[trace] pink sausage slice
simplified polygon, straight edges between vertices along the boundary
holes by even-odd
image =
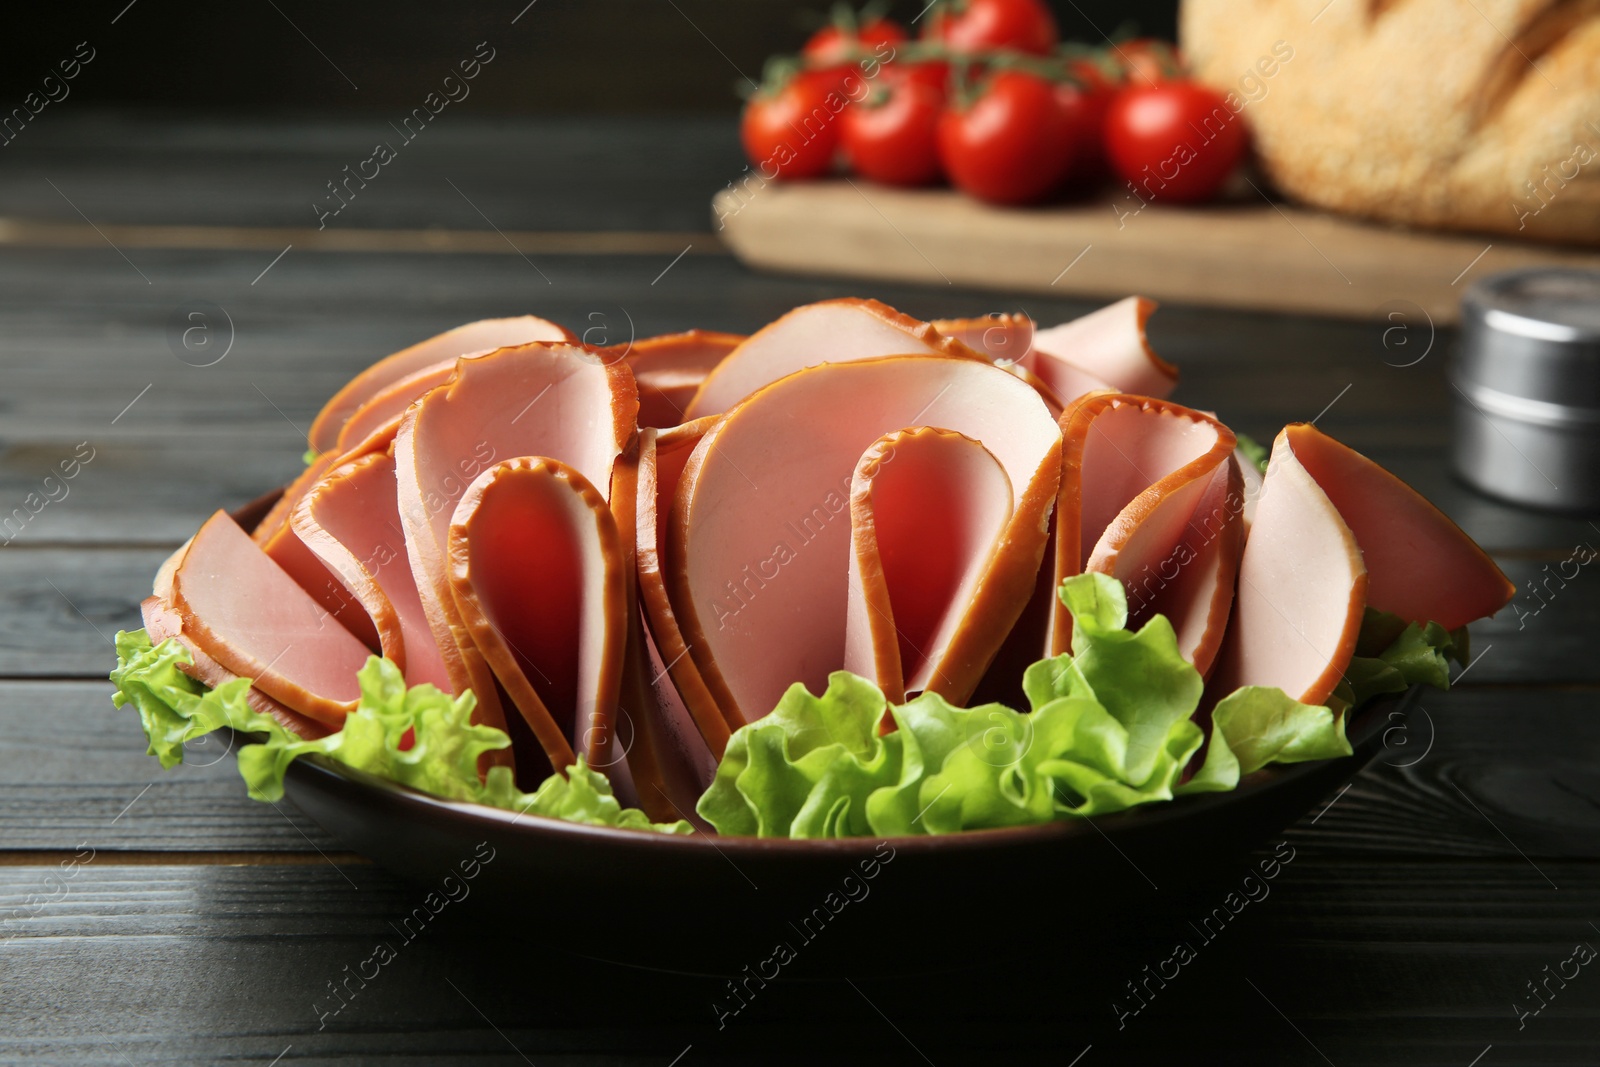
[[[768,713],[788,686],[797,680],[819,693],[844,661],[851,542],[849,504],[853,474],[862,455],[885,433],[920,426],[944,427],[983,443],[1016,488],[1016,503],[970,613],[987,625],[960,630],[941,660],[943,672],[928,688],[957,703],[966,699],[1033,591],[1059,481],[1060,435],[1045,401],[1027,383],[981,359],[904,356],[812,366],[760,390],[718,420],[694,448],[673,504],[665,570],[671,600],[692,657],[721,708],[747,722]],[[928,523],[949,523],[953,516],[929,508]]]
[[[618,692],[627,632],[627,574],[615,522],[601,493],[574,468],[548,458],[521,458],[494,465],[475,480],[454,511],[447,541],[454,606],[473,642],[541,744],[553,768],[564,771],[578,751],[599,767],[610,766]]]
[[[941,336],[933,326],[905,315],[877,301],[846,297],[798,307],[755,333],[727,355],[707,377],[684,413],[684,421],[724,412],[760,388],[803,369],[826,362],[836,363],[903,354],[942,355],[981,361],[983,357],[959,341]]]
[[[1013,510],[1011,484],[1002,466],[982,444],[958,433],[926,427],[887,434],[865,452],[855,469],[851,489],[851,549],[844,668],[874,680],[892,702],[904,702],[908,692],[920,692],[945,674],[944,656],[963,628],[989,626],[989,620],[972,616],[978,592]]]
[[[1170,396],[1178,381],[1177,369],[1156,355],[1146,342],[1145,323],[1158,305],[1143,297],[1129,297],[1067,323],[1035,332],[1033,339],[1033,361],[1029,366],[1052,386],[1058,377],[1088,376],[1107,382],[1122,392],[1159,398]],[[1056,387],[1065,402],[1072,398],[1070,387]]]
[[[367,647],[331,618],[313,598],[263,552],[225,512],[217,512],[200,528],[173,577],[173,608],[181,619],[182,634],[229,672],[252,679],[264,693],[298,713],[337,728],[359,700],[357,674],[371,654]]]
[[[481,320],[452,329],[380,360],[356,375],[332,397],[315,418],[309,433],[309,446],[320,454],[335,450],[342,426],[357,409],[385,388],[424,369],[455,360],[463,355],[538,341],[558,342],[576,340],[565,328],[533,315],[514,318]]]

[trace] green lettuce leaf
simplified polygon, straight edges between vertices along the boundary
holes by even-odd
[[[1212,735],[1203,767],[1175,791],[1180,794],[1232,790],[1243,776],[1272,763],[1294,763],[1351,755],[1353,750],[1344,732],[1344,715],[1336,715],[1329,707],[1300,704],[1275,687],[1243,686],[1218,702],[1212,713]]]
[[[1234,788],[1240,777],[1269,763],[1328,758],[1350,753],[1342,718],[1329,709],[1298,704],[1276,689],[1242,689],[1217,705],[1205,763],[1186,783],[1183,777],[1206,738],[1192,718],[1202,696],[1203,680],[1181,654],[1171,624],[1159,615],[1134,632],[1127,629],[1126,593],[1116,579],[1092,573],[1065,581],[1059,595],[1074,617],[1072,653],[1033,663],[1022,680],[1031,711],[1020,712],[996,703],[963,710],[930,693],[893,707],[868,680],[837,671],[820,697],[792,686],[773,714],[737,730],[698,811],[719,833],[798,838],[935,833],[1030,824],[1110,813],[1192,792]],[[880,736],[886,715],[896,729]]]
[[[871,682],[846,672],[835,672],[823,696],[814,696],[798,683],[790,687],[771,714],[737,731],[729,742],[712,784],[697,805],[697,811],[722,833],[760,836],[829,837],[850,836],[870,832],[865,802],[872,790],[898,780],[901,742],[878,737],[877,728],[887,706],[886,698]]]
[[[481,782],[476,768],[481,754],[510,747],[510,737],[502,731],[470,722],[476,699],[469,693],[453,698],[429,684],[408,688],[395,664],[374,655],[358,673],[361,700],[340,731],[317,740],[302,740],[246,704],[249,681],[241,678],[210,690],[178,670],[177,663],[190,661],[187,650],[173,640],[153,647],[144,630],[117,633],[118,666],[112,673],[115,706],[136,705],[149,740],[149,750],[167,769],[183,761],[183,744],[224,726],[262,738],[239,749],[236,761],[252,798],[272,802],[283,797],[283,778],[292,760],[315,753],[355,769],[440,797],[588,824],[676,833],[690,833],[689,823],[654,824],[638,809],[622,809],[605,776],[579,760],[565,775],[553,774],[532,795],[516,789],[510,768],[495,766]]]
[[[1421,684],[1444,690],[1449,689],[1449,662],[1453,660],[1464,665],[1468,662],[1468,641],[1465,628],[1449,632],[1436,622],[1420,624],[1368,607],[1365,613],[1354,655],[1329,703],[1337,711],[1347,710],[1382,694],[1403,692],[1413,685]]]

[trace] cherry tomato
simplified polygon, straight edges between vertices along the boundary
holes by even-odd
[[[1242,118],[1227,107],[1223,95],[1190,81],[1171,81],[1150,86],[1130,85],[1117,94],[1106,116],[1106,149],[1115,172],[1140,190],[1140,196],[1180,202],[1204,201],[1214,195],[1245,154],[1249,138]]]
[[[1123,71],[1123,80],[1130,85],[1152,85],[1162,82],[1176,80],[1182,77],[1181,59],[1176,49],[1167,42],[1152,38],[1140,38],[1124,42],[1113,49],[1112,53]]]
[[[1105,118],[1117,90],[1096,64],[1086,60],[1074,60],[1068,64],[1068,76],[1055,84],[1057,104],[1066,116],[1071,131],[1069,135],[1075,149],[1071,177],[1075,183],[1085,184],[1102,178],[1107,172],[1104,144],[1105,136]]]
[[[937,180],[941,174],[938,145],[938,125],[946,101],[942,78],[937,84],[931,82],[932,73],[918,70],[923,64],[889,65],[866,98],[847,108],[841,117],[841,146],[847,163],[859,174],[874,181],[895,185],[923,185]]]
[[[1090,54],[1067,58],[1065,62],[1068,75],[1080,82],[1084,87],[1094,92],[1112,93],[1121,85],[1123,78],[1123,66],[1104,49]]]
[[[765,179],[802,179],[818,177],[830,172],[838,144],[839,112],[845,109],[846,99],[837,90],[835,79],[826,71],[802,71],[780,81],[775,87],[765,87],[746,102],[740,126],[741,140],[747,157]]]
[[[1044,0],[941,0],[925,24],[924,37],[942,42],[954,51],[969,52],[1007,48],[1039,55],[1048,54],[1056,45],[1060,37],[1054,17]]]
[[[886,18],[874,18],[861,23],[853,31],[848,23],[836,22],[815,32],[802,48],[802,56],[810,66],[821,68],[847,65],[862,53],[877,53],[884,44],[891,47],[907,40],[907,33],[898,23]]]
[[[893,78],[914,81],[927,87],[943,98],[948,96],[951,77],[950,62],[941,58],[937,59],[905,58],[884,65],[882,70]]]
[[[985,80],[971,104],[947,108],[940,119],[938,131],[939,156],[944,169],[958,188],[977,198],[999,204],[1027,204],[1043,200],[1059,186],[1072,161],[1072,131],[1067,117],[1057,102],[1055,86],[1045,78],[1019,70],[1002,70]]]

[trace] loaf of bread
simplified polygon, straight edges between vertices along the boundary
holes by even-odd
[[[1225,93],[1237,94],[1235,104],[1250,124],[1263,170],[1280,191],[1316,207],[1414,226],[1476,231],[1573,244],[1600,244],[1600,3],[1593,0],[1183,0],[1180,45],[1197,78]]]

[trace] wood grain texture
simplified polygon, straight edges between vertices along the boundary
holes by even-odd
[[[718,194],[713,206],[729,246],[752,267],[814,274],[977,286],[1013,292],[1064,292],[1109,297],[1136,291],[1158,298],[1231,307],[1383,319],[1392,300],[1407,300],[1441,324],[1456,321],[1463,273],[1475,278],[1506,269],[1542,264],[1600,267],[1599,255],[1478,238],[1401,232],[1253,199],[1201,208],[1142,205],[1130,194],[1092,203],[1024,210],[997,210],[950,191],[893,189],[854,181],[764,184],[758,179]]]
[[[356,872],[356,886],[325,865],[263,868],[108,868],[91,861],[63,877],[55,868],[0,868],[0,957],[9,974],[26,975],[0,998],[0,1058],[44,1055],[59,1063],[106,1063],[116,1041],[131,1062],[268,1061],[291,1045],[297,1062],[501,1062],[666,1064],[693,1045],[692,1062],[861,1063],[966,1062],[1000,1047],[1065,1063],[1091,1043],[1102,1062],[1140,1062],[1177,1036],[1211,1062],[1321,1062],[1377,1064],[1467,1063],[1492,1042],[1497,1064],[1590,1063],[1600,1022],[1600,987],[1586,971],[1519,1032],[1510,1003],[1578,942],[1598,939],[1588,922],[1600,905],[1594,864],[1553,864],[1559,894],[1503,864],[1461,863],[1446,869],[1400,860],[1359,871],[1299,848],[1271,881],[1250,883],[1258,898],[1204,940],[1191,926],[1244,884],[1245,870],[1212,885],[1150,892],[1148,923],[1108,944],[1094,930],[1079,931],[1034,965],[985,966],[984,940],[1013,926],[1037,929],[1027,911],[952,926],[952,973],[870,982],[781,983],[763,990],[720,1030],[711,1004],[728,996],[720,981],[628,971],[571,957],[550,957],[508,930],[480,924],[466,897],[405,937],[397,924],[423,899],[424,888],[398,885],[373,869]],[[1136,1015],[1118,1017],[1132,1002],[1124,985],[1167,958],[1181,939],[1197,956]],[[370,981],[351,980],[341,1010],[329,987],[365,969]],[[395,952],[385,967],[362,966],[381,940]],[[884,885],[878,908],[892,922],[893,893],[916,890]]]
[[[65,500],[49,507],[15,535],[18,542],[181,541],[216,506],[233,506],[294,475],[303,431],[324,400],[362,366],[407,344],[476,317],[535,312],[613,342],[697,326],[748,333],[798,303],[841,295],[873,295],[924,318],[1025,310],[1044,323],[1064,322],[1095,305],[1082,299],[997,297],[969,290],[935,291],[897,284],[754,277],[724,257],[686,257],[661,276],[672,257],[541,256],[550,284],[516,256],[287,255],[255,286],[250,285],[272,256],[253,252],[155,250],[130,253],[151,284],[109,248],[39,252],[0,249],[0,358],[6,365],[6,388],[0,398],[0,519],[19,505],[75,446],[86,441],[98,451]],[[1456,484],[1441,457],[1449,442],[1451,392],[1442,375],[1450,334],[1413,320],[1404,346],[1388,326],[1173,307],[1158,311],[1150,326],[1155,346],[1182,367],[1180,401],[1217,412],[1234,427],[1268,441],[1285,422],[1320,417],[1318,425],[1396,470],[1492,550],[1552,551],[1597,533],[1585,520],[1509,508]],[[234,346],[215,366],[195,367],[175,356],[169,332],[199,308],[219,345],[230,333],[205,302],[226,310]]]
[[[30,221],[112,224],[319,227],[319,213],[340,206],[327,184],[345,182],[381,141],[393,145],[397,156],[362,187],[359,177],[339,189],[349,205],[325,221],[327,229],[393,229],[703,231],[710,227],[709,197],[746,170],[734,128],[722,118],[654,120],[639,117],[608,119],[600,129],[593,118],[493,119],[473,113],[471,101],[447,111],[407,144],[390,125],[408,113],[317,121],[244,118],[176,123],[157,117],[85,109],[44,115],[5,149],[7,166],[0,178],[0,200],[6,215]],[[735,75],[716,75],[725,86]],[[489,66],[482,81],[498,73]]]
[[[1162,961],[1240,881],[1153,890],[1128,867],[1129,892],[1146,907],[1136,927],[1109,929],[1062,906],[1064,887],[1020,887],[1015,914],[951,916],[951,972],[882,982],[777,984],[719,1031],[711,1005],[720,984],[543,955],[518,935],[453,906],[320,1031],[331,983],[362,962],[422,896],[339,848],[296,812],[248,801],[230,757],[197,747],[191,765],[164,773],[146,753],[135,715],[109,704],[110,634],[132,624],[157,562],[216,507],[234,506],[285,480],[299,467],[300,433],[328,393],[372,359],[465,320],[526,312],[639,336],[699,326],[748,332],[796,304],[835,295],[874,295],[923,318],[1025,310],[1047,324],[1079,315],[1098,301],[1061,293],[989,293],[955,286],[754,275],[725,255],[644,254],[317,252],[253,248],[0,247],[0,522],[81,441],[97,449],[63,500],[47,505],[0,555],[0,1062],[603,1064],[992,1062],[998,1050],[1051,1063],[1170,1062],[1393,1064],[1589,1064],[1600,1060],[1600,981],[1588,969],[1521,1030],[1511,1004],[1583,939],[1600,945],[1600,667],[1589,649],[1600,630],[1591,567],[1560,567],[1579,542],[1600,543],[1588,520],[1517,511],[1462,489],[1445,463],[1452,395],[1442,373],[1451,333],[1412,311],[1397,325],[1167,306],[1151,324],[1156,348],[1184,367],[1180,398],[1266,440],[1286,421],[1309,419],[1394,469],[1500,554],[1520,590],[1516,609],[1474,629],[1478,659],[1457,692],[1426,696],[1423,713],[1392,724],[1389,750],[1349,787],[1287,832],[1297,858],[1139,1014],[1117,1023],[1126,983]],[[339,226],[493,230],[443,179],[451,179],[506,230],[706,231],[708,195],[741,168],[728,125],[665,122],[477,124],[460,121],[415,146],[338,219]],[[9,149],[0,195],[8,213],[80,232],[82,220],[43,180],[46,176],[97,222],[162,226],[306,226],[309,195],[370,136],[360,123],[179,123],[117,119],[62,111]],[[236,343],[223,362],[201,369],[178,360],[167,331],[201,300],[228,309]],[[1029,966],[996,963],[995,940],[1024,936],[1042,946]],[[66,878],[60,865],[85,849],[95,857]]]
[[[112,707],[110,683],[41,682],[0,684],[0,850],[73,850],[85,846],[101,852],[158,850],[334,852],[339,848],[323,831],[289,804],[267,804],[249,800],[226,742],[212,736],[187,745],[183,764],[167,772],[148,754],[136,709]],[[116,661],[108,654],[101,662],[108,667]]]

